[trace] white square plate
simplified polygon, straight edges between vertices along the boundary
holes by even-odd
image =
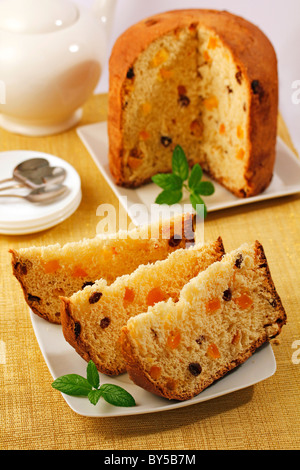
[[[100,373],[100,384],[109,383],[121,386],[133,396],[137,406],[128,408],[115,407],[100,399],[96,406],[92,405],[87,398],[72,397],[62,394],[67,403],[74,412],[82,416],[95,417],[111,417],[151,413],[171,410],[200,403],[249,387],[270,377],[276,372],[276,363],[271,344],[267,344],[262,347],[250,358],[243,364],[232,371],[191,400],[182,402],[172,401],[155,396],[132,383],[127,374],[112,378]],[[30,311],[31,319],[37,340],[47,365],[54,380],[63,375],[75,373],[86,377],[87,364],[65,340],[60,325],[51,324]],[[53,389],[54,394],[59,392]]]
[[[137,189],[129,189],[120,187],[116,185],[109,169],[108,158],[108,147],[107,126],[107,122],[103,122],[80,127],[76,131],[99,169],[125,209],[130,217],[137,225],[142,224],[147,224],[151,213],[151,207],[155,202],[157,196],[162,190],[154,184],[149,184]],[[205,202],[207,206],[208,212],[211,212],[252,203],[294,194],[300,192],[300,161],[283,141],[278,136],[277,143],[277,153],[273,179],[270,185],[265,192],[258,196],[246,199],[241,199],[236,197],[216,182],[214,182],[215,192],[213,196],[205,198]],[[181,204],[188,204],[189,200],[183,200]],[[211,180],[207,176],[206,180]],[[137,204],[139,207],[137,211]]]

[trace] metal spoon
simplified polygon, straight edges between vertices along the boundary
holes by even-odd
[[[49,163],[46,159],[42,158],[34,158],[25,161],[21,163],[14,169],[12,178],[8,178],[1,181],[0,180],[0,184],[15,181],[15,180],[24,182],[24,178],[26,181],[30,174],[31,173],[45,167],[49,167]]]
[[[33,171],[24,171],[19,178],[22,182],[13,185],[7,186],[0,188],[0,191],[10,190],[16,188],[29,187],[35,189],[37,189],[49,184],[61,184],[65,180],[66,176],[66,169],[59,167],[55,167],[45,166]]]
[[[68,187],[63,185],[52,185],[47,187],[47,186],[40,188],[32,190],[28,195],[24,196],[13,194],[4,194],[6,195],[1,194],[0,197],[21,198],[33,203],[49,202],[54,200],[60,197],[68,191]]]

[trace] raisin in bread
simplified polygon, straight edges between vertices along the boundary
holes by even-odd
[[[166,258],[168,254],[180,248],[184,248],[192,242],[195,234],[193,224],[194,219],[192,215],[186,215],[178,215],[169,220],[156,222],[146,227],[137,228],[127,232],[121,231],[116,234],[100,235],[92,239],[69,243],[61,247],[59,244],[45,247],[34,247],[11,250],[13,271],[23,290],[26,301],[34,313],[52,323],[60,324],[60,296],[70,297],[74,293],[101,278],[105,279],[109,285],[118,277],[133,272],[141,264],[152,263]]]
[[[61,319],[63,333],[65,338],[86,361],[92,360],[99,371],[108,375],[117,375],[126,371],[125,362],[122,355],[119,343],[119,339],[122,327],[126,325],[129,318],[145,311],[150,306],[170,298],[177,302],[181,290],[184,285],[214,262],[220,261],[225,252],[220,238],[215,242],[206,244],[202,246],[197,245],[188,249],[181,249],[169,255],[167,259],[151,264],[141,266],[131,274],[120,277],[109,287],[105,281],[101,280],[68,298],[62,298]]]
[[[285,312],[272,280],[263,248],[257,241],[253,246],[244,245],[239,249],[225,256],[221,262],[213,264],[183,287],[178,303],[169,300],[150,308],[147,312],[130,319],[122,330],[121,341],[123,354],[127,364],[127,369],[132,380],[138,385],[156,394],[170,399],[183,400],[192,398],[225,374],[248,359],[261,345],[278,335],[286,321]]]
[[[277,129],[278,101],[278,82],[277,59],[273,46],[265,35],[254,25],[244,19],[223,11],[201,10],[185,10],[162,13],[135,24],[120,36],[114,46],[110,59],[109,112],[108,116],[109,156],[110,168],[117,184],[129,187],[137,187],[150,181],[153,175],[171,171],[172,154],[176,145],[181,145],[191,166],[197,163],[215,180],[239,197],[250,197],[258,194],[268,187],[273,175]]]

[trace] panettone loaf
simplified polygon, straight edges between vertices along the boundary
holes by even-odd
[[[193,226],[193,215],[186,215],[178,215],[168,220],[156,222],[148,226],[131,230],[127,232],[121,231],[115,234],[105,235],[100,235],[92,239],[69,243],[61,247],[59,244],[45,247],[35,247],[10,250],[12,257],[13,272],[22,287],[26,301],[33,312],[52,323],[60,324],[60,296],[70,297],[74,293],[102,278],[110,285],[119,276],[133,272],[139,265],[155,262],[166,258],[168,254],[180,248],[184,248],[192,243],[195,234]]]
[[[169,399],[184,400],[192,398],[225,374],[248,359],[262,344],[277,336],[286,322],[285,312],[272,280],[263,248],[257,241],[253,246],[244,245],[239,249],[225,256],[221,262],[213,264],[183,287],[178,303],[174,303],[171,299],[151,307],[148,311],[130,319],[122,330],[121,341],[122,349],[130,377],[136,384],[151,392]]]
[[[68,298],[62,298],[61,320],[64,337],[86,361],[92,360],[99,371],[108,375],[117,375],[126,371],[125,364],[120,348],[119,339],[122,327],[126,325],[129,318],[145,311],[152,305],[169,298],[177,301],[182,287],[194,277],[213,263],[221,260],[224,254],[223,241],[219,239],[215,242],[178,250],[169,255],[167,259],[151,264],[143,265],[131,274],[120,277],[109,287],[105,281],[101,280]]]
[[[181,145],[191,166],[198,162],[211,177],[239,197],[249,197],[261,193],[269,184],[272,178],[275,158],[278,106],[278,83],[277,60],[273,46],[261,30],[244,19],[224,11],[200,10],[182,10],[162,13],[135,24],[122,34],[115,44],[110,59],[109,113],[108,118],[109,150],[110,169],[118,185],[137,187],[150,181],[153,175],[171,171],[172,154],[176,145]]]

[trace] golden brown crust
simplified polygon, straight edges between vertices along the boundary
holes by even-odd
[[[260,269],[264,269],[265,273],[265,277],[269,292],[272,293],[272,298],[274,301],[274,307],[278,313],[277,323],[278,327],[278,332],[276,336],[281,333],[282,327],[286,324],[287,320],[287,316],[280,297],[277,291],[273,281],[268,263],[263,246],[258,240],[255,244],[256,246],[256,254],[260,264]]]
[[[135,349],[129,333],[127,327],[123,328],[121,334],[121,343],[122,353],[126,363],[126,367],[130,378],[135,384],[156,395],[181,401],[190,399],[196,396],[213,383],[221,378],[236,367],[244,363],[247,359],[253,355],[258,348],[281,333],[282,327],[287,323],[287,316],[274,284],[263,247],[258,240],[255,245],[257,261],[260,269],[264,269],[264,275],[267,289],[272,295],[273,305],[277,312],[277,320],[271,325],[265,325],[265,330],[262,336],[246,350],[233,361],[228,364],[213,377],[208,381],[197,386],[190,393],[180,394],[160,386],[158,382],[155,382],[144,368]],[[271,327],[274,334],[271,337],[267,332],[267,327]]]
[[[256,26],[242,18],[224,11],[204,10],[196,10],[171,11],[153,16],[138,23],[127,30],[116,42],[110,58],[110,76],[108,121],[109,149],[109,162],[111,172],[115,179],[117,184],[134,187],[141,185],[143,181],[137,181],[131,184],[125,181],[122,166],[123,139],[122,132],[122,99],[123,87],[128,70],[133,66],[137,58],[150,44],[161,36],[180,28],[187,27],[194,23],[199,23],[215,32],[231,51],[237,66],[241,69],[248,83],[250,99],[249,108],[249,137],[251,149],[246,176],[248,183],[247,191],[242,189],[234,194],[239,197],[247,197],[259,194],[268,186],[272,178],[274,165],[277,128],[278,102],[278,84],[277,59],[273,46],[261,30]]]
[[[221,261],[221,260],[226,253],[225,251],[225,247],[224,246],[222,237],[218,237],[217,241],[218,249],[218,250],[220,257],[219,261]]]

